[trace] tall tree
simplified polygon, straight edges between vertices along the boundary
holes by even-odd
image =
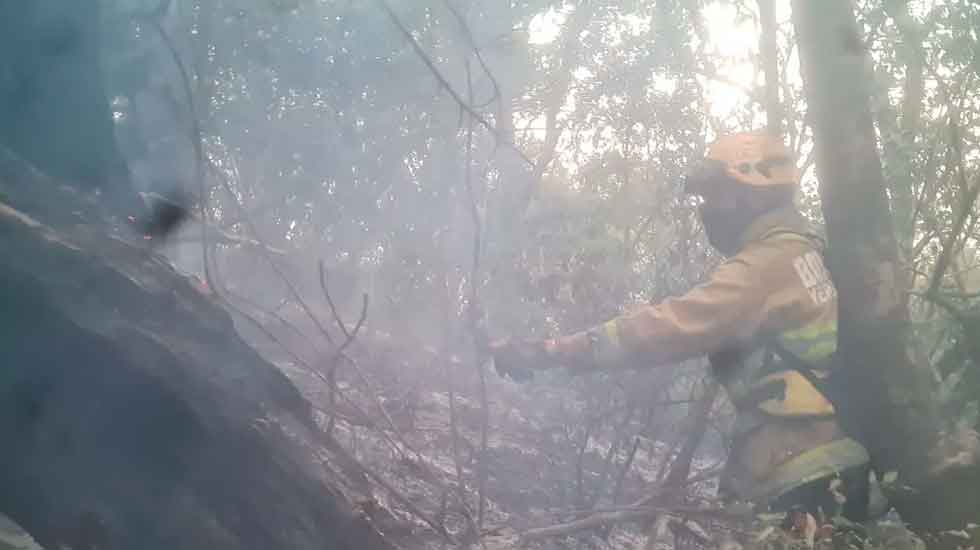
[[[780,81],[779,74],[776,12],[774,0],[758,0],[760,26],[761,30],[759,50],[765,81],[765,105],[767,121],[767,130],[774,135],[781,135],[784,116],[779,94]]]
[[[933,451],[946,448],[929,370],[910,361],[906,346],[906,289],[902,287],[903,279],[869,101],[870,64],[856,19],[852,0],[794,0],[793,9],[808,104],[813,115],[817,174],[830,245],[829,264],[840,292],[840,350],[853,386],[863,389],[860,413],[865,420],[865,436],[879,469],[898,469],[905,481],[926,488],[944,458]],[[934,524],[939,515],[923,518],[922,509],[905,502],[910,518],[923,525]],[[934,510],[949,499],[929,503]]]

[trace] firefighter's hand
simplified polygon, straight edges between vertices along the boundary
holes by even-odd
[[[533,379],[534,370],[546,368],[554,361],[544,341],[538,340],[514,340],[509,339],[495,342],[490,345],[490,349],[493,356],[495,369],[500,376],[510,378],[517,382],[525,382]]]

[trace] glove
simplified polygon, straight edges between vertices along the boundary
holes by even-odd
[[[547,349],[544,342],[539,340],[507,340],[491,343],[490,348],[493,356],[495,369],[501,377],[508,377],[517,382],[526,382],[533,379],[535,369],[543,368],[554,362]]]

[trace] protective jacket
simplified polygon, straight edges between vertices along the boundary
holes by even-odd
[[[869,462],[865,447],[841,433],[833,405],[810,381],[825,376],[837,344],[837,294],[822,258],[823,242],[794,208],[769,212],[754,221],[742,237],[739,251],[720,265],[707,281],[684,295],[638,309],[564,341],[581,350],[583,339],[588,338],[594,368],[638,367],[669,364],[707,354],[717,377],[724,386],[737,412],[736,429],[727,472],[721,488],[730,496],[745,500],[771,500],[809,482]],[[780,358],[790,353],[814,368],[807,376]]]

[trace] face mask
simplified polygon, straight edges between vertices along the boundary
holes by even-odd
[[[753,217],[740,214],[737,209],[733,210],[707,207],[706,203],[699,206],[699,207],[699,215],[709,242],[717,251],[726,256],[731,256],[738,252],[741,239]]]

